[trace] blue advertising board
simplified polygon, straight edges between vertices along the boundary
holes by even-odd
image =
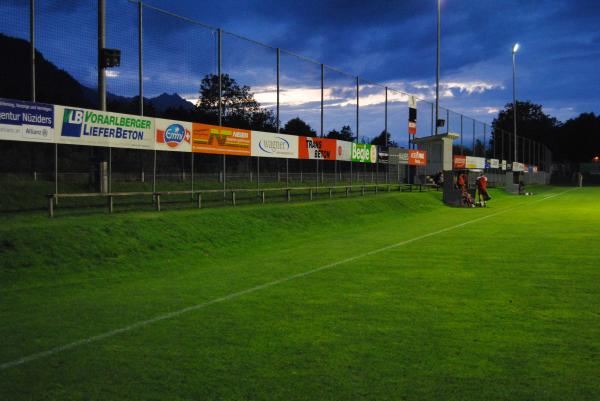
[[[54,116],[54,106],[47,104],[5,99],[0,99],[0,140],[28,141],[35,142],[54,142],[55,125]]]

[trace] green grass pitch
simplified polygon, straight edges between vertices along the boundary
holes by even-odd
[[[600,188],[573,189],[550,187],[535,189],[536,196],[518,197],[495,190],[488,208],[458,209],[442,206],[439,193],[387,193],[347,199],[195,210],[62,216],[52,220],[36,213],[0,217],[0,400],[536,400],[600,400]]]

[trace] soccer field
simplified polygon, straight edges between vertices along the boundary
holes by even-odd
[[[600,399],[600,188],[537,188],[535,196],[517,197],[495,190],[488,208],[459,209],[442,206],[440,193],[387,193],[348,199],[199,210],[82,215],[49,219],[41,215],[0,216],[0,400],[587,400]]]

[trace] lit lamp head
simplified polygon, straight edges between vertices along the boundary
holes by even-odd
[[[513,54],[517,52],[520,46],[519,43],[515,43],[512,50]]]

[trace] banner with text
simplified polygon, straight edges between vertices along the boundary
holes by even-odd
[[[155,118],[155,128],[156,132],[155,139],[155,149],[158,150],[176,151],[183,152],[191,152],[192,128],[193,123],[189,122],[184,122]]]
[[[154,149],[154,119],[150,118],[109,112],[60,106],[55,106],[55,118],[57,130],[56,142],[66,144],[93,146],[100,146],[141,149]]]
[[[377,147],[376,145],[352,143],[352,161],[356,162],[377,163]]]
[[[395,148],[391,147],[393,148],[389,148],[389,153],[390,163],[393,164],[399,164],[408,165],[409,157],[409,153],[408,149],[399,148]]]
[[[198,123],[193,123],[192,130],[192,151],[198,153],[221,154],[226,155],[251,156],[251,131],[249,130],[216,126]]]
[[[466,168],[471,169],[484,169],[485,167],[485,158],[472,156],[466,156]]]
[[[409,156],[408,163],[409,165],[418,166],[423,166],[427,165],[427,152],[423,150],[409,150]]]
[[[298,154],[300,159],[335,160],[337,148],[335,139],[308,137],[299,137],[299,150]]]
[[[0,140],[28,141],[37,142],[54,142],[55,125],[53,105],[5,99],[0,99]]]
[[[278,158],[287,158],[298,159],[298,136],[256,131],[251,131],[251,156],[269,157]]]
[[[459,170],[462,169],[466,169],[466,156],[458,155],[454,155],[453,158],[453,169]]]
[[[498,169],[500,166],[500,161],[497,159],[488,159],[488,162],[489,168],[496,169]]]

